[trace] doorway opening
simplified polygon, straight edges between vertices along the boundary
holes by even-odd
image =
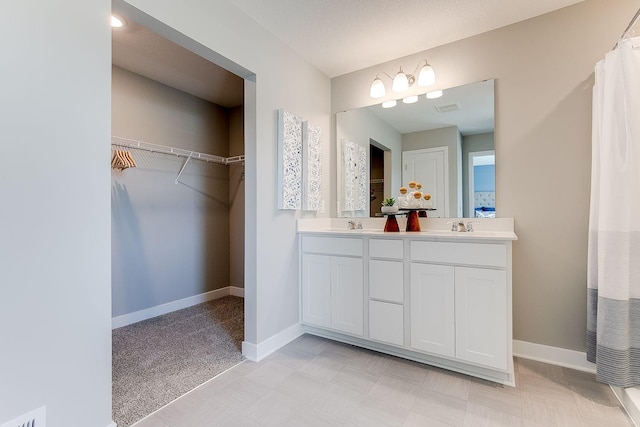
[[[369,189],[370,193],[369,208],[369,216],[373,217],[380,213],[382,204],[385,198],[393,197],[391,186],[391,150],[383,144],[370,138],[369,167]]]
[[[200,161],[197,156],[185,158],[157,151],[125,147],[136,161],[138,167],[112,172],[112,287],[113,359],[113,417],[119,426],[127,426],[241,361],[241,344],[246,335],[245,318],[254,318],[255,303],[246,304],[247,298],[255,302],[254,287],[245,292],[245,272],[255,260],[245,258],[244,234],[247,215],[256,215],[245,203],[245,168],[242,162],[233,163]],[[124,2],[113,1],[113,10],[127,19],[127,27],[113,32],[112,105],[112,130],[113,140],[138,141],[173,148],[185,152],[210,154],[227,160],[243,156],[247,147],[246,136],[252,137],[255,126],[255,75]]]
[[[488,217],[492,218],[496,216],[495,203],[495,150],[488,150],[486,151],[470,152],[468,164],[469,166],[469,199],[468,204],[469,208],[468,217],[476,217],[481,218]]]

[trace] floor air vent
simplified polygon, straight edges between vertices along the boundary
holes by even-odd
[[[46,427],[46,407],[44,406],[12,420],[2,424],[0,427]]]

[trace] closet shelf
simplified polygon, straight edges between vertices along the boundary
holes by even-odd
[[[239,163],[243,163],[245,156],[243,155],[228,157],[224,157],[178,148],[166,146],[140,141],[115,136],[111,136],[111,145],[115,146],[142,150],[154,153],[160,153],[173,155],[184,158],[198,160],[220,164],[227,165]]]

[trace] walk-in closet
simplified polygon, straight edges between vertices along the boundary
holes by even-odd
[[[241,346],[244,330],[244,190],[243,79],[166,39],[125,16],[123,27],[112,29],[112,242],[113,418],[119,427],[128,426],[227,369],[242,361]]]

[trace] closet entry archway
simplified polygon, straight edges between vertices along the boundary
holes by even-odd
[[[225,296],[246,298],[240,307],[248,319],[255,318],[255,284],[243,272],[255,270],[255,258],[244,250],[244,224],[256,216],[254,205],[245,202],[244,180],[255,180],[255,118],[255,78],[254,74],[123,1],[115,0],[112,11],[126,18],[128,29],[113,35],[112,145],[114,157],[112,161],[112,273],[114,347],[125,338],[115,335],[116,328],[162,322],[160,315],[175,316],[173,312],[190,312],[196,320],[196,330],[181,336],[201,334],[200,341],[207,341],[206,328],[208,318],[221,322],[236,323],[237,304],[221,311],[212,305],[195,315],[197,304]],[[244,331],[244,340],[255,338],[256,328],[242,320],[240,326]],[[128,359],[117,357],[114,351],[114,418],[116,422],[116,365]],[[143,413],[123,416],[117,425],[128,425]],[[233,325],[227,332],[233,340],[236,329]],[[229,271],[225,279],[222,271],[224,263]],[[241,359],[241,346],[236,342],[237,352]],[[170,374],[166,378],[180,378],[179,374]],[[245,161],[245,148],[250,153]]]

